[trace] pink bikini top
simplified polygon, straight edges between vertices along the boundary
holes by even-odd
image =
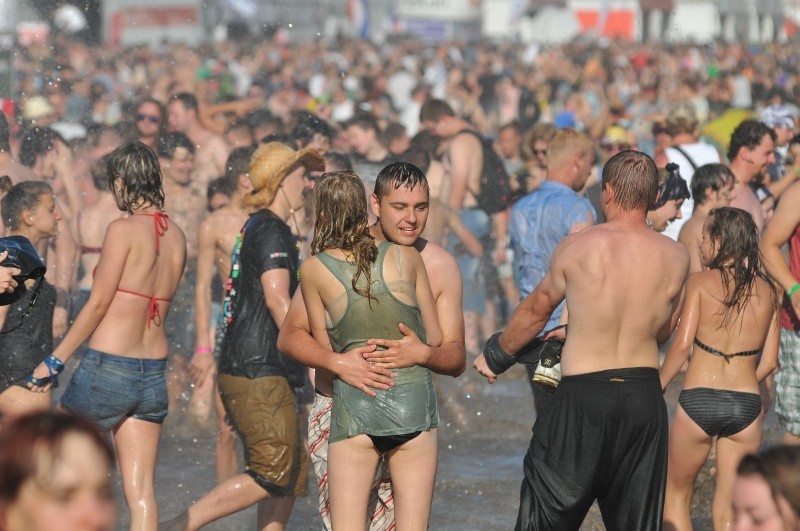
[[[161,318],[158,301],[168,302],[172,302],[172,298],[164,298],[140,293],[120,288],[117,288],[117,292],[129,294],[146,298],[150,300],[147,324],[148,330],[150,327],[150,323],[158,318],[159,322]],[[160,211],[152,212],[138,212],[133,215],[145,215],[152,216],[154,221],[154,230],[156,237],[156,253],[160,253],[160,237],[163,236],[168,228],[168,215]]]

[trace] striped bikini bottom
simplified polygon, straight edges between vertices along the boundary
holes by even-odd
[[[761,412],[761,398],[759,394],[707,388],[693,388],[680,391],[679,404],[693,421],[710,437],[718,436],[729,437],[745,429],[756,420]]]

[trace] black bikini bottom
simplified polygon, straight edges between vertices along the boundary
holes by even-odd
[[[761,412],[761,398],[759,394],[726,390],[703,388],[693,388],[680,391],[679,403],[690,418],[710,437],[718,436],[729,437],[745,429],[756,420]]]
[[[399,435],[390,435],[384,436],[372,435],[368,435],[376,449],[381,453],[386,453],[411,440],[420,435],[421,431],[417,431],[411,433]]]

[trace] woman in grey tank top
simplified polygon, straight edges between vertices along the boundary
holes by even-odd
[[[301,286],[313,335],[318,342],[336,352],[345,352],[374,338],[400,339],[399,323],[404,323],[431,345],[439,345],[442,336],[436,315],[434,301],[422,259],[414,248],[382,242],[377,246],[369,233],[365,189],[354,172],[333,172],[324,175],[314,190],[316,221],[311,258],[300,267]],[[395,496],[395,518],[414,529],[427,529],[437,462],[436,429],[439,417],[429,369],[419,366],[394,370],[394,386],[372,397],[338,379],[334,380],[328,463],[331,515],[334,529],[366,529],[369,490],[381,455],[388,457]]]

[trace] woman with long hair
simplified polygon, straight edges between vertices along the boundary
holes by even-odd
[[[34,372],[29,385],[35,391],[47,391],[65,362],[85,340],[88,346],[61,400],[61,408],[90,421],[101,429],[112,431],[126,499],[130,512],[130,529],[156,529],[158,522],[158,512],[154,489],[154,473],[161,425],[167,413],[167,398],[164,371],[169,347],[164,330],[164,320],[183,271],[186,252],[186,239],[181,229],[171,222],[163,211],[164,198],[160,168],[155,152],[140,142],[125,143],[111,153],[107,166],[109,183],[118,207],[129,216],[112,221],[106,230],[90,296],[64,339]]]
[[[26,279],[21,297],[10,305],[0,306],[0,426],[4,427],[7,422],[24,413],[47,410],[51,407],[50,393],[34,393],[26,388],[27,378],[52,349],[52,324],[56,298],[55,288],[45,279]],[[8,236],[21,236],[27,238],[35,248],[41,240],[56,237],[61,216],[55,203],[53,191],[49,184],[39,181],[26,181],[13,186],[2,199],[3,222],[8,231]]]
[[[314,190],[316,221],[311,258],[301,266],[301,286],[313,335],[320,344],[340,353],[366,343],[371,338],[401,339],[399,323],[405,323],[423,340],[434,346],[441,342],[441,332],[426,271],[419,253],[413,248],[385,242],[376,245],[368,230],[367,203],[363,184],[354,172],[333,172],[323,175]],[[379,460],[385,455],[388,459],[395,496],[395,520],[410,529],[427,529],[437,464],[436,427],[438,423],[436,400],[429,370],[420,366],[394,370],[395,386],[372,397],[338,379],[334,379],[328,472],[333,529],[365,529],[369,493]]]
[[[723,207],[710,211],[703,228],[701,254],[706,269],[690,276],[687,282],[685,301],[677,332],[660,372],[662,388],[666,389],[695,346],[685,377],[678,407],[670,430],[668,471],[664,518],[665,525],[677,530],[691,529],[690,502],[696,478],[709,454],[713,438],[717,436],[716,449],[717,473],[712,515],[715,530],[729,528],[733,521],[731,501],[736,469],[742,457],[757,450],[761,441],[762,407],[759,385],[777,366],[778,339],[777,298],[775,290],[763,273],[756,226],[750,214],[738,208]]]

